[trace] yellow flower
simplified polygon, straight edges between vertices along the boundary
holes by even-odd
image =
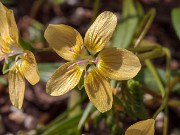
[[[9,82],[9,91],[10,99],[13,105],[18,108],[21,108],[23,103],[25,87],[25,82],[24,77],[33,85],[37,83],[39,80],[39,76],[37,68],[37,65],[33,53],[27,50],[23,50],[19,45],[19,36],[17,27],[12,10],[8,10],[0,1],[0,27],[1,25],[0,34],[0,61],[5,60],[5,62],[11,66],[9,69],[9,74],[8,78]],[[11,56],[15,57],[14,62],[9,63],[8,58],[12,58],[13,59]]]
[[[84,42],[81,36],[78,31],[69,26],[61,24],[57,25],[49,25],[45,32],[45,37],[48,42],[55,52],[63,58],[69,61],[56,70],[55,72],[47,83],[47,93],[53,96],[57,96],[62,95],[74,88],[80,80],[82,75],[84,75],[84,86],[87,94],[90,100],[96,107],[100,112],[104,112],[111,109],[113,100],[112,94],[112,90],[108,79],[121,80],[125,80],[129,79],[133,77],[137,74],[141,67],[139,60],[136,55],[125,49],[111,48],[105,48],[111,37],[115,29],[117,22],[117,18],[112,12],[106,11],[99,15],[95,21],[88,30],[85,35]]]
[[[132,125],[126,130],[125,135],[154,135],[154,128],[155,120],[153,119],[150,119],[146,120],[140,121]]]

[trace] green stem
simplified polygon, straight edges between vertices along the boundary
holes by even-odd
[[[163,135],[167,135],[168,133],[168,120],[169,122],[168,118],[169,120],[168,113],[168,105],[167,105],[169,97],[169,93],[170,89],[169,91],[170,83],[171,73],[170,66],[171,58],[171,54],[169,50],[170,49],[164,48],[163,49],[164,53],[165,51],[166,57],[166,79],[167,77],[166,84],[166,99],[167,97],[166,102],[165,113],[164,122]]]
[[[146,93],[147,93],[153,96],[156,100],[156,101],[160,101],[158,102],[162,103],[162,99],[159,93],[155,92],[155,91],[148,88],[144,86],[142,86],[142,88],[145,92]],[[168,105],[174,107],[180,106],[180,101],[178,100],[173,99],[169,99],[168,101]]]
[[[100,0],[95,0],[95,2],[93,8],[93,16],[91,21],[91,25],[93,23],[96,18],[97,17],[100,5]]]
[[[168,108],[167,108],[169,97],[169,87],[171,74],[170,67],[171,56],[170,52],[167,48],[163,48],[164,53],[165,51],[166,57],[166,78],[167,78],[166,82],[166,86],[165,90],[163,87],[165,94],[163,98],[162,104],[161,105],[155,113],[153,117],[155,119],[160,112],[165,108],[165,115],[164,124],[163,135],[167,135],[168,119]]]
[[[38,0],[34,2],[32,7],[30,13],[31,18],[35,18],[37,14],[37,13],[39,10],[41,5],[43,4],[44,0]]]
[[[162,99],[165,95],[165,90],[161,80],[159,76],[157,71],[154,66],[149,59],[146,59],[145,62],[149,70],[150,70],[156,81],[158,86],[161,93]]]
[[[176,107],[176,106],[180,106],[180,101],[178,100],[171,99],[170,101],[169,99],[168,105]]]
[[[151,51],[155,49],[162,48],[158,46],[149,46],[148,47],[144,47],[130,48],[126,48],[130,51],[135,52],[140,52]]]
[[[167,135],[168,133],[168,123],[169,119],[168,114],[168,106],[166,104],[165,111],[164,122],[163,131],[163,135]]]
[[[157,119],[156,118],[160,112],[164,109],[167,104],[168,98],[164,97],[164,99],[161,105],[158,109],[153,116],[153,119]]]
[[[159,57],[161,57],[165,54],[164,53],[160,47],[159,49],[155,49],[149,52],[146,52],[141,54],[137,54],[137,56],[140,60],[151,59]]]
[[[93,105],[90,101],[86,107],[86,109],[85,109],[81,118],[78,124],[78,128],[80,131],[83,125],[87,119],[93,107]]]
[[[156,13],[155,9],[151,9],[145,16],[143,19],[141,24],[140,25],[138,32],[140,32],[140,36],[139,34],[138,37],[136,41],[135,40],[134,48],[138,47],[142,40],[146,34],[151,25],[153,20],[154,20],[155,14]],[[141,31],[142,29],[142,33]]]

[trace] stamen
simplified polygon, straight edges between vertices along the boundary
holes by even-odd
[[[81,47],[81,51],[83,51],[84,48],[85,50],[85,46],[83,44]]]
[[[81,48],[81,55],[85,55],[85,56],[89,55],[85,46],[86,45],[82,45]]]
[[[6,53],[3,53],[2,51],[3,55],[1,56],[0,57],[0,61],[5,60],[6,64],[8,64],[8,55],[10,54]]]
[[[78,65],[79,65],[85,62],[87,62],[87,60],[81,60],[75,63]]]
[[[4,59],[6,63],[7,65],[8,63],[8,58],[6,57],[4,57]]]
[[[71,48],[67,48],[67,50],[74,53],[75,51],[72,49]]]
[[[26,56],[27,54],[28,53],[24,53],[23,56]]]
[[[69,70],[76,64],[73,64],[69,66],[68,65],[67,70]]]
[[[89,72],[87,71],[86,70],[84,77],[85,78],[88,76]]]
[[[16,75],[18,73],[18,69],[16,67]]]
[[[20,57],[21,59],[21,55],[17,55],[15,59],[15,62],[17,62]]]
[[[98,58],[97,56],[96,58],[93,62],[96,64],[97,64],[99,59]]]

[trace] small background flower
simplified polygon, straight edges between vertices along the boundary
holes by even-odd
[[[18,108],[20,109],[22,107],[24,96],[25,86],[25,82],[24,77],[33,85],[37,83],[39,81],[39,77],[38,72],[36,61],[34,56],[33,53],[27,50],[23,50],[19,43],[19,35],[17,26],[14,18],[13,11],[8,9],[0,2],[0,23],[1,27],[0,34],[0,61],[4,60],[5,61],[5,65],[9,67],[5,70],[9,70],[9,74],[8,78],[9,84],[9,93],[10,99],[13,105]]]

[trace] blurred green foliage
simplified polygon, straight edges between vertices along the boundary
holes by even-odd
[[[117,24],[116,30],[114,34],[112,42],[114,47],[127,48],[131,43],[132,45],[132,40],[135,34],[136,30],[137,27],[140,20],[144,13],[143,9],[139,2],[138,1],[130,0],[125,0],[124,2],[123,0],[122,16],[120,16],[120,23]]]
[[[172,23],[177,35],[179,38],[180,40],[180,8],[174,8],[171,13],[172,21]]]

